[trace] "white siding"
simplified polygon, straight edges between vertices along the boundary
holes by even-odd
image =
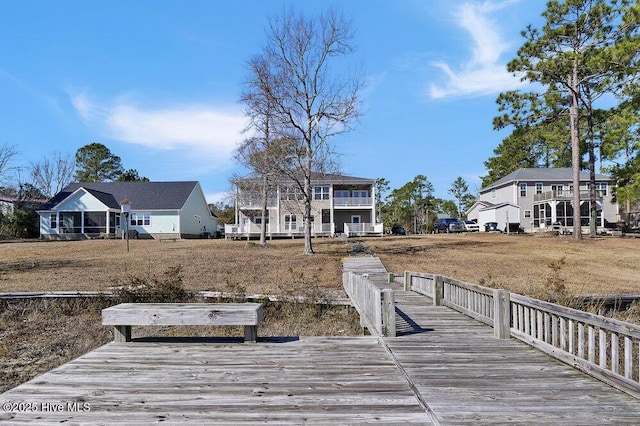
[[[61,211],[105,211],[110,210],[102,202],[89,193],[83,190],[79,190],[62,203],[57,206],[56,210]]]
[[[203,231],[208,232],[215,236],[217,229],[217,219],[211,214],[201,188],[199,184],[197,184],[188,198],[180,214],[180,227],[179,231],[181,234],[200,235]]]
[[[129,230],[135,230],[142,234],[171,234],[179,232],[179,213],[176,211],[141,211],[133,210],[132,213],[150,213],[150,225],[138,225],[132,226],[129,222]]]

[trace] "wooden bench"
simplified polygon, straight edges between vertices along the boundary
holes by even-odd
[[[217,304],[205,303],[122,303],[102,310],[102,324],[114,326],[114,342],[131,342],[131,326],[172,325],[244,325],[244,342],[257,342],[257,325],[263,318],[262,303],[221,303]]]

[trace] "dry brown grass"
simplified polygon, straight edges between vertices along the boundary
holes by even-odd
[[[131,276],[142,276],[161,273],[171,267],[181,266],[184,277],[184,285],[186,289],[219,291],[231,288],[243,288],[252,293],[279,293],[281,289],[302,276],[304,280],[315,280],[320,287],[327,289],[341,289],[341,258],[349,254],[350,244],[331,239],[315,240],[314,245],[317,254],[312,257],[302,255],[302,242],[298,240],[280,240],[270,242],[266,248],[252,242],[216,240],[184,240],[173,242],[160,242],[152,240],[130,240],[130,252],[126,251],[125,242],[118,240],[105,240],[15,243],[0,244],[0,292],[57,290],[62,291],[80,291],[107,290],[128,281]]]
[[[440,274],[469,282],[497,288],[503,288],[520,294],[537,296],[550,280],[562,280],[568,292],[574,295],[640,295],[640,239],[606,237],[590,238],[586,237],[581,241],[566,237],[539,235],[509,235],[477,233],[453,235],[444,234],[412,237],[403,237],[365,240],[374,255],[380,258],[389,271],[400,273],[406,270]],[[555,277],[551,265],[564,259],[564,264],[560,266]]]
[[[273,240],[264,248],[252,242],[215,240],[186,240],[162,243],[151,240],[133,240],[129,254],[123,241],[36,242],[0,244],[0,292],[58,290],[104,290],[130,282],[131,276],[145,276],[162,273],[171,267],[181,266],[184,277],[184,287],[190,290],[230,291],[234,289],[252,293],[289,294],[311,284],[330,292],[341,292],[341,259],[349,254],[354,240],[345,242],[334,239],[316,239],[313,244],[317,254],[312,256],[301,255],[303,242],[299,240]],[[536,295],[554,273],[549,266],[564,259],[554,279],[561,279],[573,295],[599,295],[640,294],[640,239],[607,237],[587,238],[578,242],[569,237],[546,237],[542,235],[508,235],[472,234],[370,238],[362,240],[375,256],[379,256],[389,271],[399,273],[408,270],[441,274],[469,282],[504,288],[524,295]]]

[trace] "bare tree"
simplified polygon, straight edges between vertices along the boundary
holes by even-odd
[[[8,181],[8,175],[12,172],[17,169],[11,165],[12,159],[18,154],[14,146],[6,145],[2,145],[0,148],[0,186],[4,186]]]
[[[255,135],[244,140],[236,150],[236,160],[250,168],[260,177],[261,211],[260,245],[266,245],[266,232],[268,212],[268,197],[270,178],[277,173],[277,169],[274,148],[275,143],[273,139],[277,136],[275,127],[271,91],[274,84],[271,69],[271,63],[265,56],[257,55],[249,61],[249,74],[241,100],[245,105],[245,113],[249,119],[247,131],[253,130]]]
[[[277,137],[273,138],[282,142],[279,151],[284,161],[276,161],[282,174],[293,180],[301,188],[304,204],[304,231],[305,239],[304,254],[312,254],[311,229],[312,174],[327,170],[335,156],[334,150],[329,141],[333,137],[351,130],[351,126],[359,116],[359,101],[358,94],[362,86],[361,80],[335,61],[354,52],[352,44],[353,36],[350,23],[333,10],[312,19],[290,11],[271,21],[262,58],[269,63],[271,80],[267,93]],[[331,72],[334,65],[339,66],[338,71]]]
[[[46,197],[52,197],[59,192],[72,181],[75,173],[75,160],[72,156],[62,154],[59,152],[54,152],[49,156],[44,158],[42,161],[30,164],[30,173],[32,185],[40,190]]]

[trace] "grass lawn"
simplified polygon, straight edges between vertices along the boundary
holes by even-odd
[[[0,292],[58,290],[107,290],[115,286],[128,285],[132,277],[159,275],[171,267],[181,266],[185,288],[192,290],[231,291],[254,293],[291,294],[313,285],[330,293],[341,292],[341,259],[350,253],[352,240],[346,242],[335,239],[315,239],[314,244],[315,256],[302,256],[303,240],[273,240],[264,248],[252,242],[216,240],[186,240],[162,243],[154,240],[133,240],[127,253],[124,241],[110,240],[10,243],[0,244]],[[476,233],[374,238],[362,239],[374,256],[379,256],[390,272],[400,273],[406,270],[441,274],[469,282],[503,288],[526,295],[536,296],[550,279],[562,280],[570,292],[576,295],[640,294],[640,239],[607,237],[587,238],[578,242],[569,237],[545,237],[541,235],[510,235]]]

